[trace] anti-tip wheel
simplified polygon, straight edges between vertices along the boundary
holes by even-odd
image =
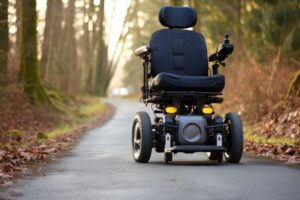
[[[216,161],[219,163],[222,163],[223,159],[223,153],[221,152],[207,152],[207,156],[209,160]]]
[[[173,156],[172,153],[165,153],[164,156],[164,162],[167,164],[173,160]]]
[[[223,153],[218,153],[217,158],[218,163],[221,164],[223,160]]]
[[[217,160],[218,158],[218,152],[207,152],[206,154],[208,159],[211,160]]]

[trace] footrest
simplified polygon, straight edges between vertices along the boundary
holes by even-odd
[[[171,152],[175,153],[180,152],[190,153],[197,152],[221,152],[225,151],[225,148],[222,146],[204,145],[182,145],[180,146],[174,146],[169,148],[164,151],[167,152]]]

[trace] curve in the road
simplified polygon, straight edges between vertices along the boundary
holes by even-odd
[[[135,113],[140,110],[145,110],[144,105],[124,100],[109,100],[117,109],[116,116],[102,127],[88,132],[74,148],[63,156],[52,162],[43,169],[41,174],[22,179],[11,187],[0,192],[0,199],[56,200],[63,199],[81,200],[96,199],[135,199],[139,200],[148,199],[231,199],[261,199],[272,200],[279,199],[300,200],[300,172],[299,168],[290,167],[276,162],[266,161],[245,157],[241,160],[241,164],[235,165],[225,163],[220,165],[207,160],[203,154],[198,153],[190,155],[178,154],[174,157],[174,162],[168,166],[163,163],[163,154],[157,154],[154,150],[149,164],[139,164],[134,162],[131,156],[130,139],[132,121]]]

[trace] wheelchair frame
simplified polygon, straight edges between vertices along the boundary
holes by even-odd
[[[141,89],[142,94],[141,101],[146,104],[153,103],[156,107],[153,111],[155,117],[153,125],[147,112],[142,112],[137,113],[134,120],[132,130],[132,143],[133,157],[136,162],[148,162],[151,156],[153,146],[157,152],[164,152],[164,161],[167,163],[172,161],[173,153],[184,152],[182,153],[208,152],[208,158],[211,160],[216,160],[221,163],[223,158],[223,152],[227,161],[234,163],[238,163],[241,158],[243,150],[243,131],[241,119],[236,113],[226,113],[225,120],[219,115],[215,115],[214,111],[211,105],[213,103],[223,103],[222,92],[175,91],[151,91],[149,88],[149,80],[151,77],[151,46],[147,45],[139,48],[135,50],[135,55],[139,56],[143,61],[143,85]],[[217,52],[209,56],[209,61],[214,63],[212,66],[213,75],[218,74],[218,69],[219,65],[225,66],[225,58],[233,52],[233,47],[226,34],[223,44],[219,45]],[[193,17],[195,13],[192,9],[182,7],[182,8],[167,7],[161,9],[189,9]],[[192,25],[197,19],[193,18],[193,23],[188,23],[182,26],[187,27]],[[205,106],[210,108],[210,112],[205,112]],[[167,112],[168,108],[172,108],[173,112]],[[166,21],[160,22],[164,25]]]
[[[175,118],[169,115],[164,112],[164,108],[169,105],[175,105],[179,111],[178,115],[186,114],[199,115],[205,115],[201,111],[205,104],[219,103],[223,103],[222,93],[218,92],[208,92],[186,91],[172,91],[150,92],[149,85],[149,79],[150,75],[149,70],[151,66],[151,59],[150,55],[151,51],[151,47],[147,46],[144,46],[137,49],[135,53],[137,55],[143,60],[143,86],[141,87],[142,95],[141,101],[146,104],[151,103],[155,104],[157,109],[153,111],[155,118],[155,122],[152,126],[152,129],[154,137],[154,141],[153,146],[157,152],[165,152],[165,162],[168,162],[172,160],[172,153],[185,152],[183,153],[206,152],[225,152],[227,144],[228,127],[226,123],[214,124],[212,116],[207,114],[206,117],[210,123],[205,127],[210,137],[210,141],[217,141],[217,134],[214,132],[218,133],[221,140],[220,144],[216,145],[199,145],[191,146],[187,145],[175,146],[168,145],[168,149],[165,148],[165,144],[168,136],[164,133],[171,132],[175,133],[179,127],[168,121],[164,123],[160,122],[162,118],[157,116],[156,114],[163,114],[167,118]],[[190,113],[192,108],[184,111],[180,111],[183,103],[189,105],[195,109],[192,114]],[[214,158],[220,162],[222,162],[222,154],[218,154]],[[171,134],[171,141],[175,134]]]

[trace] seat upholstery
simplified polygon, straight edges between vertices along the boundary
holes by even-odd
[[[195,25],[197,21],[197,17],[196,10],[192,8],[188,7],[180,7],[164,6],[166,7],[162,7],[159,14],[159,20],[162,25],[171,28],[186,28],[191,27]]]
[[[163,91],[187,91],[208,92],[221,92],[223,89],[225,85],[225,79],[223,75],[201,76],[181,76],[171,73],[167,73],[161,72],[163,73],[160,73],[152,79],[151,78],[150,85],[150,91],[154,92]]]
[[[162,72],[174,73],[178,75],[195,76],[208,76],[208,63],[207,50],[205,40],[202,34],[193,31],[185,30],[162,29],[154,33],[153,34],[150,41],[151,53],[151,73],[153,77]]]
[[[189,30],[175,29],[173,28],[187,28],[195,25],[197,18],[195,10],[188,7],[163,7],[160,12],[159,17],[161,24],[170,28],[171,29],[162,29],[155,32],[152,36],[150,41],[151,55],[151,70],[150,74],[151,78],[149,85],[150,85],[150,91],[166,91],[170,90],[175,91],[182,91],[217,92],[221,92],[225,85],[224,76],[220,75],[208,76],[208,62],[207,49],[204,37],[201,33]]]

